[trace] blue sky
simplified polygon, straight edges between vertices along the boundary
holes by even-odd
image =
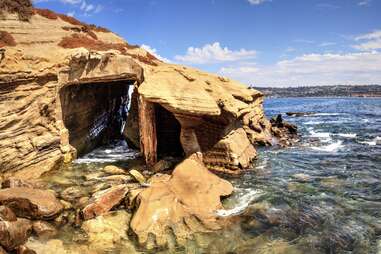
[[[86,22],[104,26],[124,37],[129,43],[142,45],[147,49],[166,60],[195,67],[239,80],[250,85],[269,86],[321,85],[344,84],[362,84],[381,83],[381,0],[235,0],[116,0],[104,1],[98,0],[35,0],[35,7],[48,8],[58,12],[68,14]]]

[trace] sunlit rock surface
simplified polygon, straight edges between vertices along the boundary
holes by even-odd
[[[135,89],[132,97],[129,119],[124,132],[131,144],[141,149],[150,167],[157,162],[163,140],[157,136],[163,133],[160,129],[155,114],[166,111],[178,129],[168,130],[169,136],[181,138],[176,141],[180,147],[168,145],[167,152],[189,155],[195,152],[203,152],[204,160],[208,167],[218,169],[222,167],[236,171],[247,167],[256,155],[253,145],[271,143],[271,126],[263,113],[263,95],[259,92],[235,81],[182,66],[161,62],[142,48],[127,44],[125,40],[108,30],[89,26],[72,18],[46,11],[34,10],[28,22],[20,20],[18,14],[4,12],[0,19],[0,31],[6,31],[13,39],[15,43],[2,45],[2,55],[0,62],[0,172],[7,177],[12,175],[21,178],[34,178],[49,170],[59,167],[64,162],[69,162],[82,153],[96,146],[102,140],[112,138],[112,131],[116,130],[114,118],[120,103],[120,97],[129,89]],[[242,147],[236,146],[230,136],[237,136],[246,145]]]
[[[150,182],[150,187],[140,192],[137,197],[138,208],[133,217],[131,224],[131,228],[138,237],[140,243],[145,244],[150,244],[150,242],[155,242],[160,246],[170,243],[171,240],[183,244],[195,232],[202,232],[219,229],[224,225],[216,216],[215,211],[222,208],[221,197],[227,196],[231,194],[233,190],[232,184],[218,177],[207,170],[200,159],[195,154],[192,157],[185,160],[174,169],[172,176],[164,175],[158,177],[154,177]]]

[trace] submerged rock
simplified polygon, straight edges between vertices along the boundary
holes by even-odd
[[[40,219],[51,219],[56,217],[63,210],[63,206],[59,200],[55,196],[55,195],[48,191],[21,187],[11,188],[0,190],[0,204],[4,205],[12,209],[13,212],[19,217],[25,218]]]
[[[120,210],[120,211],[111,212],[97,217],[93,219],[83,222],[82,228],[87,234],[89,238],[88,243],[89,248],[95,250],[99,253],[103,253],[108,250],[112,249],[114,247],[118,244],[123,244],[124,247],[128,247],[132,252],[125,251],[125,253],[135,253],[132,243],[128,242],[127,229],[128,231],[131,215],[125,211]]]
[[[82,211],[83,219],[88,220],[100,215],[104,214],[111,210],[114,207],[121,203],[128,191],[127,185],[121,184],[123,185],[118,185],[102,191],[97,192],[93,196],[89,201],[89,203]]]
[[[33,224],[33,231],[39,238],[46,239],[52,238],[58,234],[58,232],[54,226],[47,222],[43,221],[34,221]]]
[[[78,186],[71,186],[73,187],[69,187],[62,191],[61,194],[62,199],[66,200],[67,201],[73,201],[85,195],[85,194],[82,188]]]
[[[17,218],[13,211],[9,208],[5,206],[0,206],[0,221],[16,221],[17,219]]]
[[[137,235],[140,243],[148,243],[150,233],[154,235],[156,244],[162,246],[166,244],[170,235],[168,231],[172,231],[178,243],[184,244],[186,240],[195,232],[221,228],[221,226],[215,214],[215,211],[222,208],[220,197],[231,195],[233,188],[231,184],[208,171],[200,160],[194,155],[187,159],[176,167],[171,177],[167,175],[163,175],[150,180],[150,187],[145,189],[138,193],[137,199],[139,206],[131,222],[131,228]]]
[[[8,251],[12,251],[13,250],[19,246],[24,244],[26,242],[30,235],[32,231],[32,225],[30,221],[26,219],[19,218],[15,221],[0,221],[0,245]]]

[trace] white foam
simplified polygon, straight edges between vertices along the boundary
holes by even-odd
[[[335,152],[342,148],[343,147],[345,147],[342,145],[342,141],[338,141],[336,142],[325,146],[315,147],[311,147],[311,149],[319,151],[328,152]]]
[[[379,140],[380,141],[381,141],[381,137],[378,136],[373,139],[374,140],[368,141],[359,141],[359,143],[364,144],[366,144],[370,146],[376,146]]]
[[[237,215],[241,213],[247,208],[250,203],[257,199],[264,194],[263,191],[255,189],[250,189],[252,190],[247,190],[248,192],[244,194],[238,199],[238,203],[234,208],[230,209],[221,209],[216,211],[216,214],[221,217],[226,217],[234,215]]]
[[[320,121],[308,121],[303,124],[308,125],[316,125],[321,124],[324,122]]]
[[[310,132],[311,136],[310,134],[311,137],[320,138],[330,138],[330,135],[332,134],[325,132],[316,132],[312,130]]]
[[[317,116],[335,116],[344,115],[341,113],[317,113],[313,115]]]
[[[354,138],[358,135],[354,133],[340,133],[336,134],[336,135],[347,138]]]

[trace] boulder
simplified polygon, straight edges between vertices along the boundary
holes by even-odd
[[[114,175],[118,175],[125,174],[126,172],[125,170],[116,166],[110,165],[107,166],[103,168],[103,172],[104,172],[108,174]]]
[[[0,221],[16,221],[17,219],[17,218],[13,211],[9,208],[5,206],[0,206]]]
[[[24,244],[26,242],[30,235],[32,230],[32,225],[30,221],[26,219],[19,218],[15,221],[0,221],[0,245],[8,251],[12,251],[13,250],[19,246]]]
[[[23,245],[21,246],[20,246],[16,249],[16,253],[19,254],[38,254],[35,251]]]
[[[147,183],[146,182],[146,180],[144,176],[138,171],[133,169],[134,170],[130,170],[129,173],[130,175],[134,177],[134,179],[140,183],[141,184]]]
[[[56,217],[63,210],[63,206],[55,196],[55,195],[48,191],[36,189],[21,187],[16,188],[12,188],[4,189],[0,190],[0,204],[4,205],[12,209],[13,212],[19,217],[25,218],[40,219],[51,219]]]
[[[150,179],[150,187],[142,190],[137,195],[137,203],[139,206],[131,222],[131,229],[137,234],[140,244],[147,243],[151,234],[155,236],[156,242],[160,247],[167,243],[168,232],[168,228],[172,230],[178,242],[183,243],[189,238],[192,233],[197,232],[220,228],[221,224],[215,213],[216,210],[222,208],[221,197],[230,195],[233,190],[233,186],[228,182],[220,178],[208,171],[200,159],[194,155],[177,166],[174,170],[172,176],[164,175],[154,177]]]
[[[73,187],[69,187],[62,191],[60,195],[61,195],[61,198],[67,201],[73,201],[85,195],[85,194],[82,188],[78,186],[71,186]]]
[[[34,233],[40,238],[44,239],[48,239],[52,238],[57,235],[58,232],[54,226],[47,222],[43,221],[34,221],[32,226],[33,230]]]
[[[119,211],[111,212],[107,214],[99,216],[93,219],[83,222],[82,228],[87,234],[89,238],[88,241],[88,246],[100,253],[104,253],[105,251],[114,247],[115,243],[119,243],[124,240],[128,240],[127,232],[131,216],[125,211],[121,210]],[[124,245],[129,243],[124,242],[123,245]],[[128,244],[132,245],[131,243]]]
[[[83,219],[88,220],[100,215],[104,214],[111,210],[114,207],[121,203],[128,191],[127,185],[121,184],[123,185],[118,185],[102,191],[95,193],[89,201],[89,203],[82,211]]]

